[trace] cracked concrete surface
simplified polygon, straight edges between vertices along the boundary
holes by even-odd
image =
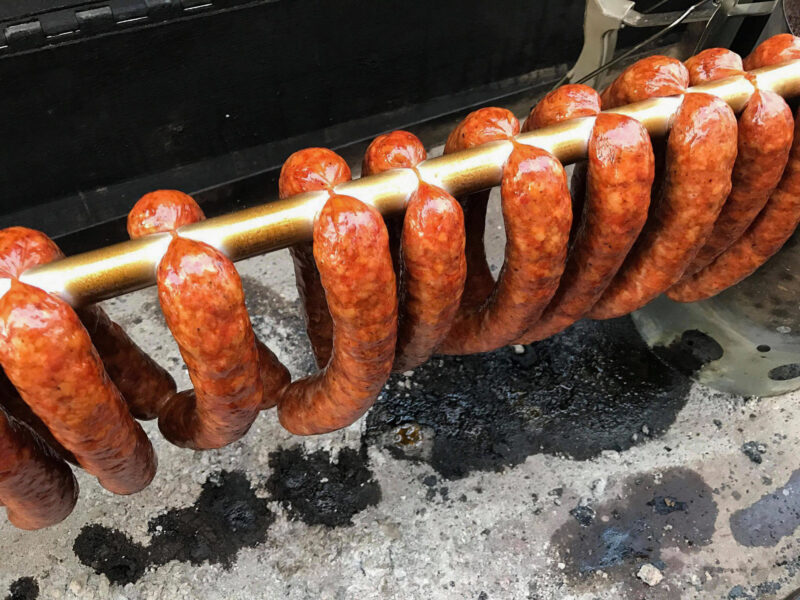
[[[274,411],[262,414],[246,438],[220,451],[197,453],[172,447],[161,438],[154,423],[144,424],[159,454],[159,473],[150,488],[132,497],[114,497],[83,472],[78,473],[82,493],[76,511],[61,525],[41,532],[18,532],[0,518],[0,598],[124,599],[376,598],[563,599],[783,598],[800,585],[798,457],[800,453],[798,393],[765,399],[736,397],[693,384],[659,363],[630,338],[625,320],[613,329],[579,329],[581,339],[612,341],[585,358],[568,335],[546,345],[507,349],[472,359],[448,359],[392,378],[372,415],[342,431],[311,438],[293,437],[279,427]],[[288,252],[282,251],[239,263],[256,331],[297,377],[314,368],[303,331]],[[137,342],[173,373],[182,389],[190,385],[176,348],[164,325],[153,288],[104,303]],[[495,263],[503,237],[495,211],[486,233]],[[644,564],[654,566],[664,577],[652,587],[636,576]],[[456,441],[460,452],[433,459],[438,440]],[[636,377],[649,382],[628,405],[621,399]],[[560,446],[545,436],[555,425],[568,442]],[[757,463],[742,449],[754,441],[762,462]],[[467,456],[472,447],[492,458],[482,463]],[[582,386],[557,377],[561,373],[584,379]],[[480,386],[486,372],[504,380]],[[483,413],[485,405],[507,401],[495,412]],[[501,424],[491,428],[481,420],[486,413]],[[622,391],[608,385],[612,376]]]

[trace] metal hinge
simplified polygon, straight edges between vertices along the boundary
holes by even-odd
[[[31,15],[0,23],[0,56],[15,52],[39,48],[98,34],[124,30],[133,26],[157,22],[164,22],[215,9],[224,9],[251,2],[253,0],[108,0],[96,2],[76,0],[74,7]]]

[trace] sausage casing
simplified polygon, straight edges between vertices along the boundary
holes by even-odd
[[[624,70],[601,94],[602,105],[603,109],[609,109],[651,98],[682,94],[689,84],[689,73],[685,65],[678,60],[670,57],[659,55],[654,55],[637,61]]]
[[[300,243],[290,249],[294,265],[297,290],[304,308],[307,333],[318,367],[328,364],[332,351],[333,324],[325,298],[325,294],[315,262],[311,243]],[[293,153],[283,164],[279,179],[279,196],[284,198],[300,193],[321,190],[329,190],[351,178],[350,168],[342,158],[327,148],[308,148]]]
[[[731,187],[731,174],[736,154],[737,133],[735,116],[726,102],[706,94],[686,94],[673,122],[667,142],[666,177],[661,196],[635,245],[612,282],[588,315],[593,318],[602,319],[621,316],[639,308],[676,282],[707,239]]]
[[[744,59],[743,64],[745,70],[751,70],[784,62],[800,58],[800,39],[789,33],[783,33],[771,37],[760,44]]]
[[[9,521],[18,528],[29,530],[38,529],[59,523],[69,515],[75,506],[78,495],[78,484],[69,466],[63,461],[51,454],[28,429],[12,420],[0,408],[0,506],[5,505]]]
[[[327,201],[315,221],[313,233],[313,249],[334,327],[332,355],[329,364],[319,372],[290,384],[278,404],[278,413],[281,424],[292,433],[306,435],[331,431],[350,425],[370,408],[391,372],[395,349],[397,328],[397,307],[396,284],[388,242],[388,234],[382,218],[375,209],[352,197],[333,195]]]

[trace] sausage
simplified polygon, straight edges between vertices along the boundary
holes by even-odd
[[[321,368],[329,362],[332,350],[333,323],[326,303],[324,290],[314,260],[312,243],[302,243],[293,246],[290,250],[294,265],[297,289],[304,308],[307,332],[317,364]],[[308,148],[293,153],[283,164],[279,179],[279,194],[282,199],[299,193],[322,190],[330,190],[339,184],[351,179],[351,171],[346,162],[334,152],[325,148]]]
[[[148,485],[155,474],[157,463],[156,455],[145,433],[131,415],[119,391],[109,378],[86,330],[73,310],[62,300],[38,288],[22,283],[14,276],[6,272],[11,278],[10,288],[0,300],[0,362],[9,379],[25,401],[42,420],[60,443],[74,454],[80,465],[97,478],[102,486],[114,493],[127,494],[139,491]]]
[[[0,370],[0,411],[4,411],[8,417],[31,430],[39,439],[61,459],[77,465],[74,455],[61,445],[55,438],[43,422],[22,399],[1,368]]]
[[[481,306],[468,312],[461,309],[450,332],[440,348],[444,354],[464,354],[490,351],[516,340],[540,315],[556,291],[564,268],[569,234],[572,218],[570,198],[563,167],[551,154],[538,148],[514,143],[514,147],[504,166],[501,188],[502,209],[507,238],[504,263],[493,292]]]
[[[218,448],[236,441],[246,433],[262,407],[266,392],[276,397],[280,388],[288,382],[288,371],[278,363],[278,369],[265,369],[264,358],[277,361],[269,350],[257,343],[246,309],[241,281],[231,261],[215,249],[204,243],[179,237],[174,231],[175,225],[183,225],[204,219],[202,211],[190,196],[174,191],[156,191],[146,195],[135,205],[129,216],[129,232],[134,236],[173,230],[173,238],[157,269],[159,298],[167,324],[176,340],[195,388],[173,396],[159,412],[159,427],[166,438],[177,445],[198,449]],[[276,388],[266,387],[264,379],[265,370],[284,379]]]
[[[419,187],[409,199],[403,221],[401,244],[402,269],[396,271],[400,277],[397,344],[393,370],[402,372],[418,366],[426,361],[448,333],[459,306],[466,276],[464,217],[461,206],[451,195],[439,188],[420,181]],[[402,167],[413,168],[426,157],[424,146],[416,136],[404,131],[395,131],[378,137],[370,144],[365,155],[362,172],[372,174]]]
[[[772,193],[764,207],[742,236],[706,267],[669,290],[667,294],[673,301],[688,302],[706,299],[737,283],[752,273],[778,251],[791,236],[800,221],[800,111],[796,116],[791,149],[786,167],[778,185]],[[766,40],[745,60],[745,68],[752,69],[768,66],[794,58],[800,47],[800,40],[785,33]]]
[[[278,414],[281,424],[293,434],[304,435],[328,432],[350,425],[371,407],[392,369],[397,333],[397,306],[396,283],[388,242],[388,234],[382,218],[375,209],[350,196],[331,195],[316,218],[313,229],[313,253],[325,293],[333,324],[333,346],[330,362],[321,370],[288,386],[278,404]]]
[[[689,79],[692,86],[743,74],[743,66],[741,57],[733,51],[723,48],[709,48],[688,59],[684,62],[689,74]]]
[[[459,199],[463,207],[466,237],[465,251],[467,270],[466,279],[459,312],[466,313],[471,312],[485,302],[493,290],[495,282],[486,257],[484,241],[486,219],[490,190],[483,190]],[[488,107],[471,112],[449,135],[443,152],[447,154],[474,147],[488,142],[507,139],[519,133],[520,125],[514,114],[504,108]]]
[[[600,112],[601,108],[600,95],[591,87],[581,84],[568,84],[559,87],[547,94],[531,111],[522,128],[523,132],[531,131],[568,120],[581,117],[594,116]]]
[[[612,280],[637,238],[647,218],[654,173],[654,156],[648,132],[638,121],[622,115],[603,113],[597,116],[588,145],[588,193],[583,225],[576,235],[558,290],[539,321],[517,342],[524,344],[543,339],[557,333],[575,322],[588,312]]]
[[[176,391],[176,385],[171,376],[132,341],[120,326],[111,320],[99,306],[80,307],[76,312],[87,330],[109,376],[121,393],[134,417],[145,420],[155,418],[160,405]],[[18,276],[29,268],[63,258],[63,254],[56,244],[42,232],[22,227],[11,227],[0,231],[0,269]]]
[[[748,71],[759,68],[779,64],[791,60],[800,59],[800,38],[796,37],[789,33],[783,33],[771,37],[760,44],[744,59],[743,63],[744,69]]]
[[[78,493],[78,484],[69,466],[49,452],[29,429],[13,421],[0,409],[0,506],[5,505],[9,521],[18,528],[29,530],[39,529],[59,523],[71,513],[77,501]]]
[[[621,316],[639,308],[675,283],[710,235],[714,223],[731,188],[731,174],[736,154],[736,119],[730,107],[720,99],[706,94],[693,93],[685,95],[675,117],[667,140],[666,177],[659,200],[635,245],[612,282],[589,313],[590,318],[603,319]]]
[[[709,238],[684,273],[683,280],[689,277],[710,263],[741,236],[763,208],[780,179],[787,162],[792,143],[794,124],[791,111],[783,98],[773,92],[756,90],[738,119],[738,151],[732,177],[732,188]],[[741,59],[733,52],[723,49],[709,49],[690,60],[696,74],[692,84],[700,83],[730,76],[737,66],[741,67]]]
[[[685,65],[676,59],[660,55],[654,55],[637,61],[624,70],[601,94],[602,106],[605,110],[651,98],[681,94],[689,86],[689,73]]]

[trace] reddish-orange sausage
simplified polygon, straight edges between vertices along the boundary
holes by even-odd
[[[709,48],[686,60],[685,65],[688,71],[691,85],[696,85],[729,77],[742,74],[743,66],[741,57],[733,51],[723,48]]]
[[[400,291],[397,343],[394,364],[394,371],[403,371],[414,368],[427,360],[449,331],[459,306],[466,274],[464,221],[462,208],[454,198],[440,188],[422,182],[408,201],[403,222],[401,249]],[[396,131],[379,137],[371,143],[365,155],[363,172],[372,174],[399,167],[414,167],[427,156],[422,141],[406,131]]]
[[[374,402],[391,371],[396,341],[397,323],[396,283],[388,243],[388,233],[379,212],[354,198],[334,194],[328,199],[314,223],[313,250],[333,323],[333,350],[329,364],[319,372],[289,385],[278,404],[278,413],[281,424],[292,433],[304,435],[328,432],[347,426],[364,414]]]
[[[519,343],[528,343],[548,337],[564,329],[585,315],[600,297],[620,267],[643,227],[647,218],[654,173],[654,158],[649,136],[646,130],[638,121],[622,115],[602,113],[598,116],[589,141],[588,193],[583,225],[577,234],[557,292],[537,323],[522,337]]]
[[[134,417],[141,419],[152,419],[157,415],[158,409],[176,390],[175,382],[170,375],[132,341],[120,326],[111,320],[99,306],[88,306],[75,310],[88,332],[109,376],[121,393]],[[42,232],[22,227],[11,227],[0,231],[0,269],[18,276],[29,268],[63,258],[63,254],[56,244]]]
[[[78,498],[78,485],[71,470],[67,464],[53,455],[26,427],[9,419],[0,407],[0,506],[6,506],[8,519],[16,527],[28,530],[38,529],[59,523],[72,512]]]
[[[601,94],[602,104],[603,109],[608,109],[644,100],[649,98],[682,94],[689,84],[689,73],[685,65],[676,59],[659,55],[655,55],[637,61],[623,71]]]
[[[152,447],[144,432],[131,415],[119,391],[109,379],[88,334],[75,313],[66,303],[40,289],[20,282],[15,275],[5,272],[4,276],[12,276],[10,288],[0,300],[0,362],[6,373],[25,401],[44,422],[59,442],[74,454],[81,466],[97,477],[103,487],[115,493],[126,494],[137,492],[147,486],[155,474],[157,461]]]
[[[127,228],[130,238],[135,239],[147,235],[173,231],[182,226],[205,220],[205,216],[201,208],[191,196],[176,190],[157,190],[142,196],[128,216]],[[282,388],[290,382],[290,375],[287,369],[267,346],[256,338],[263,392],[262,397],[262,409],[272,408],[275,404]]]
[[[745,70],[750,70],[773,65],[800,58],[800,39],[788,33],[776,35],[766,40],[754,49],[753,52],[744,59],[743,64]]]
[[[487,300],[479,308],[465,311],[463,303],[450,332],[440,348],[441,353],[462,354],[490,351],[516,340],[539,316],[556,291],[565,263],[567,244],[572,219],[571,204],[564,169],[555,158],[544,150],[515,143],[510,156],[503,168],[503,177],[501,187],[502,209],[507,238],[504,263],[494,289]]]
[[[218,448],[236,441],[247,432],[262,406],[265,391],[262,377],[259,350],[245,306],[241,281],[231,261],[209,245],[180,237],[173,233],[173,238],[157,269],[159,298],[167,324],[176,340],[195,388],[173,396],[159,412],[159,427],[167,439],[178,445],[199,449]],[[135,236],[173,229],[176,223],[185,224],[204,219],[203,213],[190,196],[176,192],[157,192],[146,195],[129,214],[129,230]],[[142,217],[142,210],[160,216],[155,218]]]
[[[591,87],[580,84],[568,84],[559,87],[547,94],[531,111],[522,128],[523,132],[531,131],[568,120],[581,117],[593,116],[599,113],[601,109],[600,95]]]
[[[731,188],[731,174],[736,154],[736,122],[734,114],[725,102],[707,94],[687,94],[675,116],[667,142],[666,179],[661,191],[661,197],[635,245],[617,275],[588,315],[593,318],[602,319],[621,316],[639,308],[664,291],[677,281],[710,234],[714,223]]]
[[[74,455],[61,445],[55,438],[43,422],[22,399],[1,368],[0,370],[0,411],[4,411],[13,420],[27,427],[60,458],[73,464],[77,464]]]
[[[779,250],[792,234],[800,221],[800,111],[796,116],[792,146],[787,164],[778,186],[771,194],[765,206],[742,236],[722,254],[702,270],[669,290],[668,295],[672,300],[683,302],[697,301],[713,296],[748,276]],[[779,63],[794,57],[800,45],[798,39],[783,33],[764,42],[745,61],[745,68],[753,69]]]
[[[297,289],[304,308],[307,332],[318,367],[322,367],[329,362],[332,350],[333,323],[325,298],[325,294],[315,262],[311,243],[300,243],[290,249],[294,264]],[[284,198],[304,192],[323,190],[330,190],[339,184],[351,179],[351,171],[346,162],[335,153],[325,148],[308,148],[293,153],[286,161],[282,167],[279,179],[279,197]]]
[[[486,258],[484,240],[487,210],[491,190],[484,190],[459,199],[463,207],[466,237],[465,253],[467,269],[466,279],[459,312],[466,313],[478,308],[490,295],[495,285],[494,278]],[[507,139],[519,133],[520,125],[514,114],[504,108],[488,107],[470,113],[449,135],[443,152],[447,154],[474,147],[488,142]]]
[[[683,280],[689,277],[710,263],[741,236],[764,206],[780,179],[787,162],[792,143],[794,124],[791,111],[783,98],[773,92],[756,90],[738,119],[738,152],[732,176],[732,188],[709,238],[684,273]],[[730,76],[741,61],[736,53],[723,49],[709,49],[692,59],[695,75],[694,84],[710,81]]]

